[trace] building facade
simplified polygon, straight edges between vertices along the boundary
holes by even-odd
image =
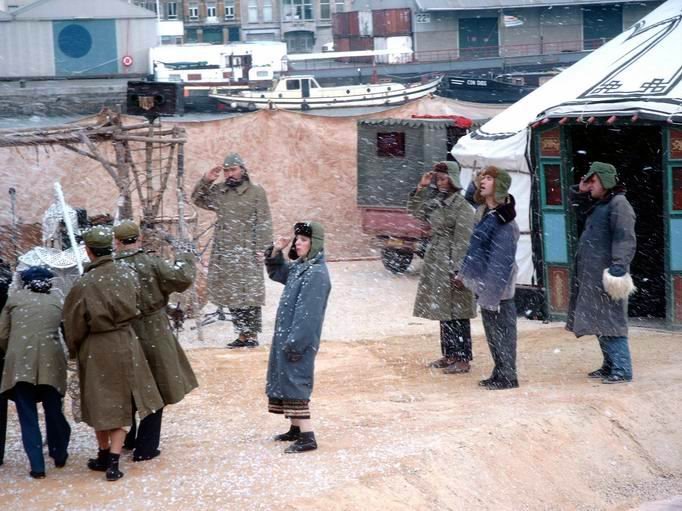
[[[574,0],[570,2],[553,0],[537,0],[528,7],[529,3],[517,0],[481,0],[474,2],[466,0],[354,0],[352,10],[365,11],[383,9],[412,9],[412,48],[418,61],[437,61],[458,59],[552,54],[595,49],[622,32],[663,2],[659,1],[615,1]]]

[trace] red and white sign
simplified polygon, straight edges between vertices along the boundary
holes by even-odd
[[[128,55],[126,55],[122,57],[121,61],[123,65],[123,66],[128,67],[132,66],[134,61],[133,60],[132,56]]]

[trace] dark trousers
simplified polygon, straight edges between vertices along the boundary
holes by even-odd
[[[607,374],[612,375],[621,376],[628,380],[632,379],[633,374],[631,357],[628,342],[628,337],[624,336],[597,336],[603,356],[602,370]]]
[[[516,364],[517,330],[516,323],[516,310],[514,299],[500,301],[499,311],[492,311],[481,309],[483,324],[488,344],[495,366],[491,377],[496,380],[507,382],[517,381]]]
[[[138,428],[134,415],[137,410],[133,403],[133,422],[124,442],[124,446],[129,449],[134,449],[133,457],[148,458],[154,456],[159,447],[163,412],[163,408],[160,409],[141,420]]]
[[[256,337],[262,330],[262,312],[261,307],[256,307],[234,308],[230,307],[229,309],[232,319],[233,325],[238,334],[242,334],[248,337]]]
[[[7,414],[7,400],[4,396],[0,396],[0,465],[4,464],[4,458],[6,438]]]
[[[47,385],[35,385],[24,382],[18,382],[13,389],[13,396],[16,406],[20,426],[23,445],[30,462],[31,470],[35,472],[45,472],[45,464],[43,455],[42,438],[38,416],[37,403],[41,401],[44,411],[49,455],[58,463],[65,462],[70,438],[71,429],[63,413],[63,400],[55,388]]]
[[[440,329],[441,349],[443,356],[450,358],[455,358],[462,361],[469,361],[473,360],[470,321],[469,319],[454,319],[456,320],[440,321]]]

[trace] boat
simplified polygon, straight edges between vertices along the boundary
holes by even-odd
[[[350,85],[345,86],[321,87],[313,75],[293,75],[280,78],[272,89],[265,91],[243,91],[233,94],[221,94],[216,88],[209,96],[226,105],[232,110],[253,111],[260,109],[277,109],[300,110],[321,109],[345,107],[362,107],[395,105],[419,98],[435,92],[441,82],[442,76],[412,84],[403,84],[394,82]]]
[[[437,92],[439,96],[462,101],[482,103],[514,103],[531,92],[536,89],[536,87],[487,78],[460,76],[447,76],[442,82]]]

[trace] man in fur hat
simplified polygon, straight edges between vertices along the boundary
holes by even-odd
[[[626,382],[632,380],[632,365],[628,342],[627,306],[629,296],[635,289],[628,269],[636,251],[635,214],[625,195],[625,188],[618,185],[618,177],[615,167],[609,163],[594,162],[579,184],[571,187],[571,202],[578,216],[578,224],[584,226],[578,245],[566,328],[580,337],[584,335],[597,335],[603,356],[603,362],[600,368],[587,375],[592,378],[598,378],[609,384]]]
[[[216,213],[217,218],[208,275],[208,291],[210,300],[215,304],[229,309],[238,338],[226,346],[229,348],[252,348],[258,346],[257,334],[262,330],[261,308],[265,302],[265,285],[262,265],[264,252],[272,243],[272,220],[266,193],[262,187],[251,182],[244,162],[236,152],[227,155],[222,166],[215,167],[207,172],[196,185],[192,193],[192,201],[196,206]],[[216,183],[222,171],[224,182]]]

